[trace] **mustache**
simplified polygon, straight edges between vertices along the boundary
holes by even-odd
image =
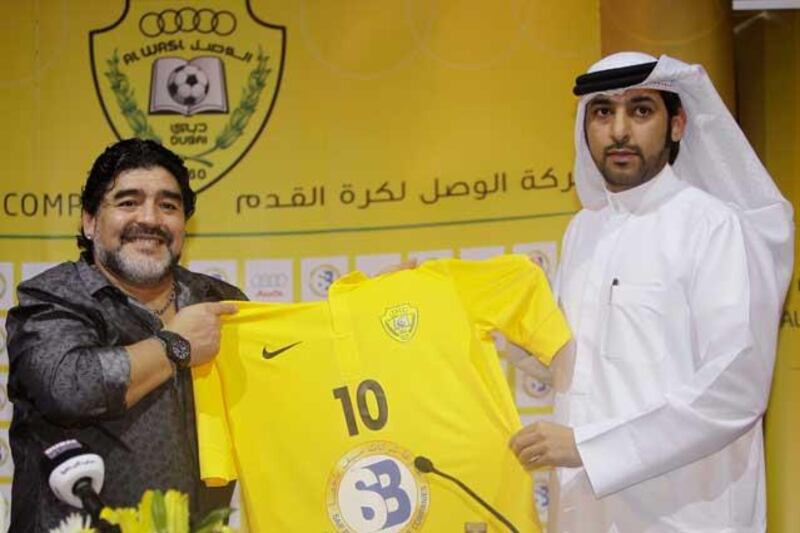
[[[134,240],[138,238],[157,237],[164,241],[167,246],[171,245],[174,240],[172,234],[163,228],[158,226],[150,226],[138,223],[134,223],[125,228],[121,235],[122,242]]]
[[[623,142],[621,143],[615,143],[604,148],[604,156],[608,157],[612,151],[622,151],[631,152],[637,156],[643,158],[641,150],[638,146],[632,145]]]

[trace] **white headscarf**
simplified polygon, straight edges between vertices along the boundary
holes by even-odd
[[[649,88],[677,93],[688,118],[677,158],[673,166],[676,175],[683,181],[701,189],[730,205],[738,212],[743,225],[748,248],[749,272],[755,291],[767,291],[757,297],[756,307],[779,312],[777,317],[771,315],[769,322],[780,317],[779,313],[792,273],[794,246],[794,228],[791,205],[781,194],[717,92],[702,66],[688,64],[665,55],[658,58],[636,52],[622,52],[607,57],[591,66],[589,74],[658,61],[652,71],[643,81],[622,88],[585,94],[579,100],[575,132],[576,157],[574,175],[580,200],[585,208],[596,210],[605,206],[607,199],[603,178],[591,157],[584,134],[584,120],[586,103],[597,94],[618,94],[630,88]]]

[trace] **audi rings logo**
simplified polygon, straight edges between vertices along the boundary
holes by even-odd
[[[257,289],[284,288],[288,286],[289,280],[288,275],[281,273],[259,273],[251,276],[249,280],[252,287]]]
[[[162,35],[173,35],[179,32],[197,32],[203,34],[209,34],[214,33],[220,36],[227,36],[232,34],[237,26],[236,17],[229,11],[216,11],[205,8],[199,10],[190,7],[186,7],[178,10],[166,9],[158,13],[154,12],[145,13],[139,20],[139,28],[142,34],[148,37],[156,37]]]

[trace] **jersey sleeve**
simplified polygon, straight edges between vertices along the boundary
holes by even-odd
[[[201,477],[207,486],[223,486],[237,478],[221,383],[216,361],[203,365],[192,368],[199,454],[200,472]]]
[[[488,331],[499,330],[512,342],[532,353],[544,364],[549,364],[556,353],[571,337],[566,321],[553,296],[547,278],[542,270],[524,255],[505,255],[496,258],[480,261],[450,260],[447,264],[458,293],[472,320]]]

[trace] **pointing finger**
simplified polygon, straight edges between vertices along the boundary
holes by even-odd
[[[238,312],[238,307],[235,303],[230,303],[216,302],[209,306],[211,312],[218,315],[227,315],[234,314]]]

